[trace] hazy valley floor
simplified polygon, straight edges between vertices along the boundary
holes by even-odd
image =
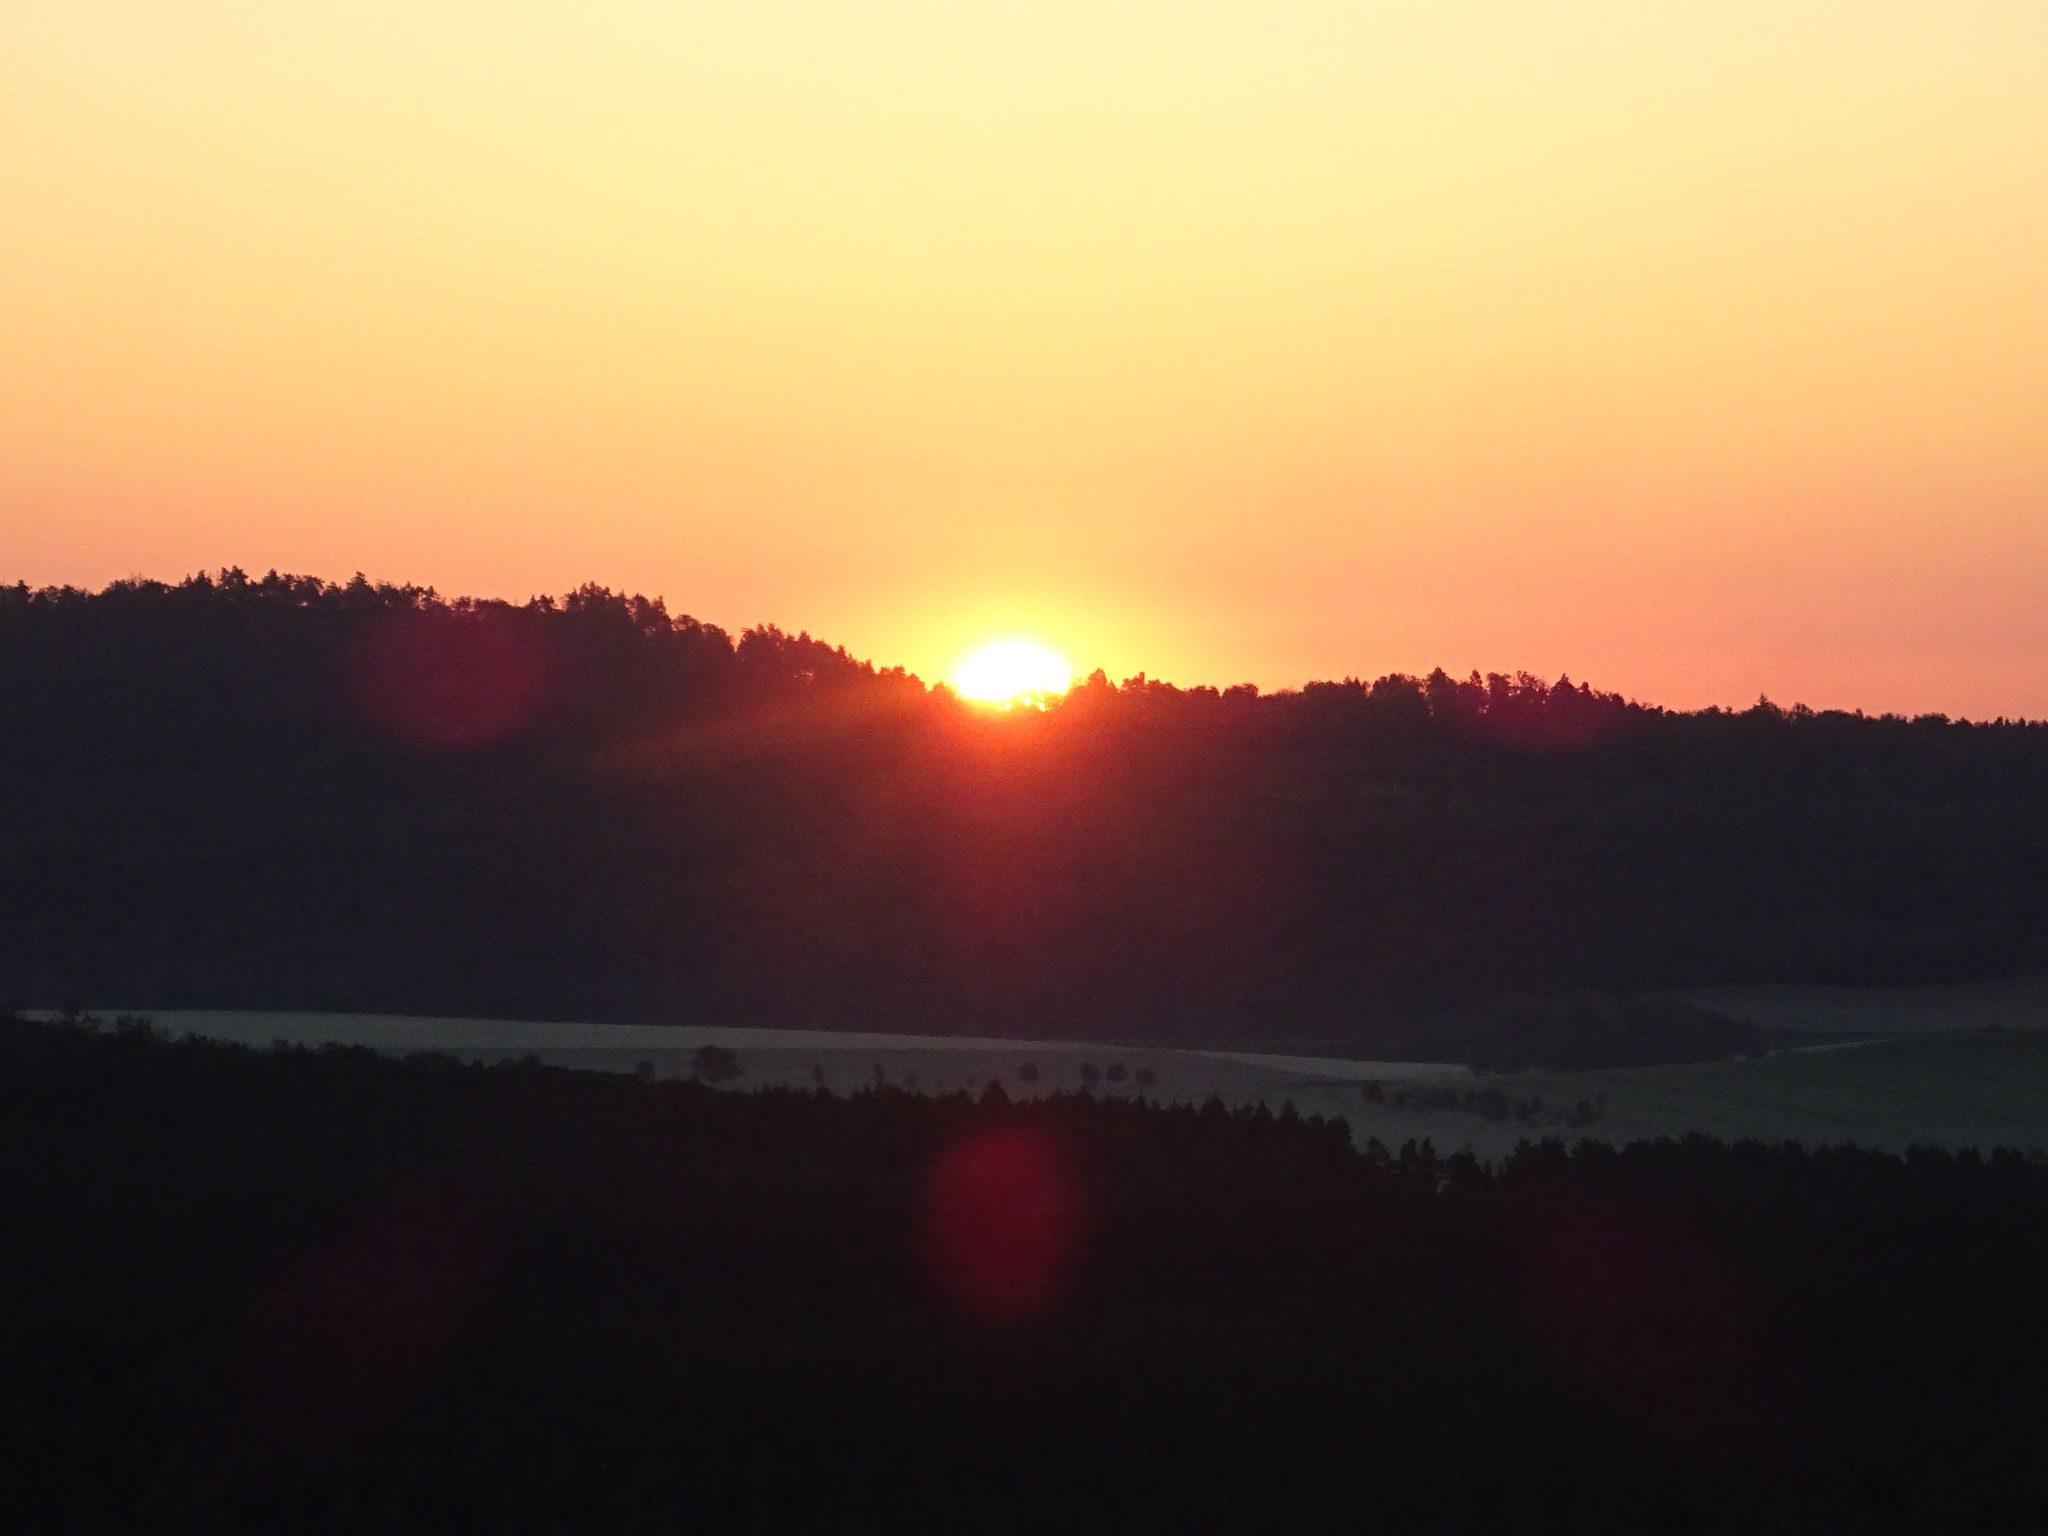
[[[993,1080],[1014,1100],[1087,1087],[1097,1094],[1196,1104],[1214,1096],[1233,1108],[1258,1104],[1347,1119],[1360,1144],[1372,1137],[1391,1147],[1426,1137],[1443,1153],[1468,1148],[1484,1158],[1502,1158],[1523,1138],[1587,1135],[1615,1143],[1688,1134],[1902,1150],[1912,1146],[2048,1148],[2048,984],[2030,981],[1969,988],[1723,988],[1700,999],[1771,1030],[1786,1044],[1754,1059],[1595,1071],[1474,1074],[1458,1063],[1400,1062],[1078,1042],[709,1027],[567,1023],[361,1015],[143,1010],[166,1032],[250,1044],[357,1045],[392,1054],[438,1052],[484,1063],[532,1057],[550,1065],[674,1078],[692,1076],[697,1051],[709,1044],[731,1051],[740,1070],[728,1086],[824,1088],[840,1094],[883,1083],[920,1093],[980,1092]],[[1462,1104],[1489,1089],[1499,1092],[1493,1116]]]

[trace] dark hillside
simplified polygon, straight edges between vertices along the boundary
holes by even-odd
[[[2038,1435],[2048,1349],[2048,1170],[2036,1159],[1685,1143],[1527,1145],[1498,1170],[1419,1148],[1354,1150],[1342,1122],[1063,1096],[1027,1107],[879,1090],[847,1099],[334,1051],[269,1052],[0,1020],[0,1465],[11,1529],[234,1532],[817,1531],[1893,1531],[2037,1529],[2048,1486]]]
[[[814,640],[764,628],[737,636],[595,588],[522,606],[443,602],[422,590],[227,573],[174,585],[123,583],[100,593],[0,589],[0,990],[22,1005],[269,1007],[1180,1037],[1358,1038],[1426,1050],[1432,1011],[1491,1009],[1498,998],[1716,983],[1955,980],[2048,970],[2048,727],[1780,711],[1670,713],[1561,681],[1396,676],[1272,695],[1092,679],[1051,710],[991,716]]]

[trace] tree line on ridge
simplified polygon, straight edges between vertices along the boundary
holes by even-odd
[[[1780,709],[1669,711],[1574,683],[1517,675],[1354,678],[1275,694],[1092,676],[1046,708],[990,712],[802,633],[723,630],[596,587],[523,604],[444,599],[422,588],[228,571],[172,584],[126,581],[100,591],[0,587],[0,998],[24,1006],[293,1008],[1353,1044],[1422,1055],[1471,1044],[1507,1059],[1497,1020],[1551,1018],[1574,995],[1610,1034],[1631,996],[1715,983],[1957,981],[2048,969],[2048,726]]]

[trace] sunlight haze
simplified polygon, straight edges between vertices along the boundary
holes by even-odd
[[[1041,643],[1022,636],[989,641],[971,650],[954,668],[950,680],[956,691],[966,698],[987,703],[1006,704],[1064,694],[1072,682],[1071,668],[1060,655]]]
[[[1625,4],[1048,3],[354,4],[17,0],[0,29],[0,528],[13,581],[90,583],[236,564],[520,598],[598,580],[731,628],[774,621],[935,680],[988,634],[1039,635],[1075,670],[1274,688],[1353,673],[1530,668],[1677,706],[1801,699],[1818,706],[2048,716],[2048,9],[2034,0]]]

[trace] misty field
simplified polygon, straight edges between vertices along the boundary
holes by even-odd
[[[1527,1088],[1561,1102],[1604,1091],[1608,1102],[1595,1133],[1612,1142],[1697,1131],[1723,1139],[1795,1140],[1810,1145],[1847,1143],[1896,1151],[1912,1146],[2048,1148],[2048,1035],[2032,1032],[1974,1031],[1919,1035],[1826,1048],[1782,1051],[1760,1059],[1576,1074],[1530,1074]]]
[[[356,1015],[169,1011],[151,1015],[162,1030],[251,1044],[351,1045],[393,1054],[433,1051],[484,1063],[532,1057],[550,1065],[674,1078],[693,1076],[706,1045],[730,1053],[729,1088],[790,1087],[846,1093],[884,1084],[915,1093],[982,1093],[992,1081],[1014,1100],[1079,1090],[1189,1104],[1209,1099],[1346,1118],[1359,1142],[1375,1137],[1390,1148],[1427,1138],[1441,1155],[1467,1148],[1483,1158],[1502,1158],[1523,1138],[1587,1136],[1615,1143],[1698,1132],[1724,1139],[1902,1149],[1913,1146],[2048,1148],[2048,1031],[1954,1023],[1971,1015],[1950,989],[1799,989],[1749,989],[1766,994],[1759,1021],[1843,1039],[1778,1049],[1758,1058],[1593,1071],[1475,1074],[1457,1063],[1395,1062],[1078,1042],[758,1029],[616,1025]],[[2016,1018],[2048,989],[2032,983],[2003,986],[1993,1018]],[[1883,1022],[1901,1031],[1882,1037],[1872,1026]]]

